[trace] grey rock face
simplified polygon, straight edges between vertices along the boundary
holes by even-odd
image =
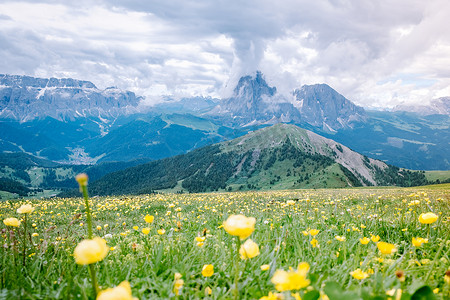
[[[136,96],[133,92],[125,91],[115,88],[108,88],[104,90],[100,90],[92,83],[88,81],[82,81],[68,78],[60,79],[53,78],[47,79],[26,76],[10,75],[0,75],[0,118],[8,118],[22,121],[28,121],[37,118],[42,118],[48,116],[61,120],[70,119],[74,119],[81,116],[85,117],[90,116],[94,116],[100,118],[108,118],[134,112],[141,98]]]
[[[357,106],[327,85],[323,84],[305,86],[292,92],[296,100],[288,99],[282,95],[278,94],[276,88],[268,86],[261,72],[257,72],[255,77],[247,76],[241,78],[234,91],[234,95],[230,98],[224,100],[209,114],[226,116],[232,119],[240,125],[284,122],[301,123],[307,123],[313,126],[321,128],[326,131],[335,131],[344,128],[351,128],[355,123],[366,121],[366,115],[364,109]]]
[[[357,106],[326,84],[317,84],[315,85],[304,85],[299,89],[294,91],[297,103],[296,107],[299,107],[303,120],[308,123],[316,127],[322,127],[325,131],[327,128],[334,130],[351,127],[352,128],[355,123],[364,122],[367,117],[363,108],[358,106]]]

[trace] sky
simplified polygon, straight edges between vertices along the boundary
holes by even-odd
[[[242,1],[230,0],[203,1],[199,0],[132,0],[64,1],[42,0],[16,1],[0,0],[0,73],[59,78],[67,77],[92,81],[99,89],[114,86],[145,96],[148,104],[157,103],[167,94],[176,98],[190,96],[229,97],[240,76],[262,71],[269,85],[277,87],[279,93],[287,95],[304,84],[326,83],[355,103],[367,108],[388,109],[400,104],[427,104],[432,99],[450,95],[450,28],[448,24],[449,0],[316,0],[277,1],[253,0]]]

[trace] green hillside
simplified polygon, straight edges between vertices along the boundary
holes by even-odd
[[[414,172],[387,165],[383,162],[363,156],[338,143],[293,125],[278,124],[273,126],[258,130],[233,140],[197,149],[185,154],[148,163],[108,174],[96,181],[91,180],[90,191],[92,195],[119,194],[139,194],[157,191],[186,192],[203,192],[225,190],[229,191],[242,190],[258,190],[304,188],[337,188],[353,186],[390,185],[410,186],[428,184],[423,172]]]
[[[428,181],[439,184],[440,183],[450,183],[450,170],[446,170],[448,171],[425,171],[425,175]]]

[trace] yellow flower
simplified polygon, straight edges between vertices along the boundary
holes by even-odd
[[[311,236],[315,236],[321,231],[316,229],[311,229],[309,232],[309,233]]]
[[[101,230],[102,228],[99,224],[96,228],[97,230]]]
[[[31,213],[35,210],[34,209],[31,205],[27,204],[22,205],[18,210],[17,208],[17,213],[22,214],[26,214]]]
[[[310,242],[312,246],[313,248],[314,246],[314,248],[318,246],[318,240],[314,238],[310,241]]]
[[[241,259],[247,259],[255,257],[259,255],[260,254],[258,244],[257,244],[250,239],[249,239],[240,247],[239,252],[241,256]]]
[[[124,281],[117,286],[118,287],[113,288],[109,288],[105,290],[100,292],[97,297],[97,300],[119,300],[117,299],[124,300],[137,300],[137,298],[133,297],[132,297],[130,285],[128,281]]]
[[[380,236],[378,234],[377,236],[371,235],[371,240],[375,243],[379,241],[380,240]]]
[[[248,217],[248,218],[243,215],[232,215],[228,217],[228,219],[223,223],[225,231],[231,235],[236,236],[237,236],[242,240],[250,236],[253,232],[255,228],[254,228],[256,221],[256,219],[252,217]]]
[[[79,174],[75,177],[75,178],[79,185],[80,189],[80,191],[82,191],[82,187],[85,186],[87,186],[88,182],[88,178],[87,174],[83,173]]]
[[[266,296],[261,297],[260,300],[279,300],[284,298],[282,294],[269,292],[270,293]]]
[[[204,242],[206,238],[205,237],[201,237],[197,236],[196,238],[195,236],[195,241],[198,242]]]
[[[397,278],[400,282],[404,282],[406,278],[404,272],[401,270],[397,270],[395,273],[395,274]]]
[[[291,293],[291,296],[296,300],[302,300],[300,294],[298,293]]]
[[[165,234],[165,229],[158,229],[157,232],[160,236],[161,235]]]
[[[3,220],[3,223],[7,226],[19,227],[21,223],[17,218],[7,218]]]
[[[422,213],[419,217],[419,222],[423,224],[431,224],[437,221],[438,217],[437,215],[431,212],[427,212],[429,213]]]
[[[450,285],[450,269],[446,271],[444,277],[444,281],[448,284]]]
[[[146,227],[147,228],[143,228],[142,231],[143,234],[148,235],[150,232],[150,228]]]
[[[344,236],[335,236],[335,239],[339,241],[344,242],[346,239],[346,237]]]
[[[208,264],[203,266],[201,274],[205,277],[211,277],[214,273],[214,266],[212,264]]]
[[[269,270],[270,266],[269,264],[263,264],[265,265],[261,265],[260,269],[263,271],[265,271]]]
[[[33,233],[32,236],[34,237],[38,237],[40,235],[37,233]]]
[[[180,295],[180,292],[184,284],[184,280],[180,279],[182,278],[182,275],[178,272],[174,274],[174,280],[175,280],[174,284],[173,291],[177,296]]]
[[[297,290],[306,287],[310,284],[310,280],[306,279],[306,275],[309,269],[309,265],[305,262],[299,263],[298,270],[291,270],[287,271],[281,270],[277,270],[274,274],[271,280],[277,290],[281,292],[291,290]]]
[[[354,271],[350,272],[350,276],[351,274],[355,279],[360,280],[364,279],[370,276],[369,275],[369,274],[365,272],[364,272],[360,269],[359,268]]]
[[[138,226],[134,226],[132,227],[134,230],[138,230],[140,228]]]
[[[209,286],[205,288],[205,294],[210,295],[212,294],[212,290]]]
[[[94,263],[103,260],[106,256],[109,250],[106,244],[105,240],[99,237],[95,237],[92,239],[87,239],[80,242],[75,248],[74,253],[75,260],[77,264],[85,265]]]
[[[400,289],[394,289],[396,288],[386,291],[386,295],[393,297],[395,294],[395,300],[400,300],[402,295],[402,290]],[[392,299],[391,297],[390,299]]]
[[[154,216],[152,215],[147,215],[144,217],[144,221],[147,223],[152,223],[154,220]]]
[[[394,244],[392,244],[384,242],[380,242],[376,244],[379,250],[382,254],[391,254],[397,250]]]
[[[360,238],[359,240],[361,244],[365,245],[369,243],[370,241],[370,239],[366,237],[362,237],[364,238]]]
[[[412,243],[414,247],[419,247],[424,243],[428,243],[428,239],[426,239],[418,237],[417,238],[413,237],[412,239]]]

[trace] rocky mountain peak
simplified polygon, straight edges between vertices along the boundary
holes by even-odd
[[[210,115],[222,116],[231,119],[233,123],[237,123],[241,125],[255,124],[268,121],[275,117],[279,117],[280,113],[280,109],[274,98],[276,94],[276,87],[270,87],[265,80],[263,74],[258,70],[254,76],[249,75],[241,77],[234,90],[233,96],[227,99],[223,99],[219,105],[208,113]]]
[[[294,106],[298,107],[302,115],[303,120],[312,125],[318,127],[323,127],[324,130],[330,130],[332,131],[343,128],[352,127],[354,123],[365,121],[366,117],[364,109],[356,105],[342,95],[326,84],[317,84],[313,85],[305,85],[293,92],[297,102]]]
[[[237,85],[234,90],[234,98],[249,98],[254,100],[258,100],[262,95],[273,96],[276,92],[276,87],[270,87],[265,80],[262,73],[259,71],[257,71],[255,77],[249,75],[241,77]]]

